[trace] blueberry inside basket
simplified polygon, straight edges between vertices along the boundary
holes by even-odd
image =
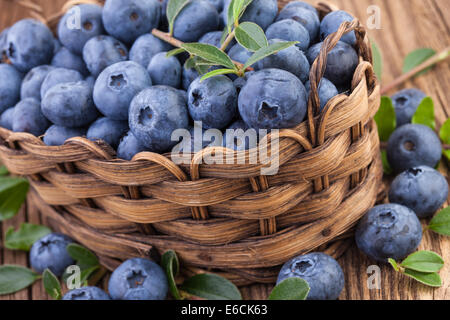
[[[93,141],[80,137],[69,139],[63,146],[47,147],[39,136],[0,128],[0,159],[11,173],[28,177],[31,185],[28,210],[38,210],[46,223],[55,230],[66,234],[95,252],[107,268],[113,269],[124,259],[140,256],[156,259],[168,249],[175,250],[179,256],[185,273],[216,272],[241,285],[274,282],[280,266],[292,257],[312,251],[321,250],[337,258],[347,249],[352,228],[364,214],[375,203],[382,175],[378,134],[373,118],[379,106],[380,89],[372,68],[372,56],[368,36],[358,20],[342,24],[337,32],[327,37],[310,73],[311,90],[306,120],[296,127],[279,131],[279,169],[275,175],[260,175],[265,164],[208,164],[200,161],[207,155],[233,152],[233,159],[249,159],[249,151],[234,152],[223,148],[207,148],[189,157],[190,164],[178,165],[171,159],[171,154],[140,153],[131,161],[117,159],[114,150],[103,141]],[[325,72],[328,53],[332,50],[343,35],[354,30],[357,38],[355,48],[359,56],[359,64],[354,73],[350,91],[333,97],[321,112],[317,86]],[[321,18],[336,8],[320,2],[316,7]],[[54,31],[68,4],[60,14],[45,21]],[[70,1],[71,5],[87,1]]]

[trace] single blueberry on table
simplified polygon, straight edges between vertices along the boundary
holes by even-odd
[[[295,45],[303,51],[305,51],[309,48],[310,42],[309,32],[305,29],[303,25],[294,20],[290,19],[285,19],[276,22],[269,26],[266,31],[266,35],[268,39],[279,39],[287,41],[296,41],[300,42]]]
[[[148,66],[147,70],[154,85],[165,85],[170,86],[175,88],[179,88],[181,83],[181,77],[182,67],[178,59],[174,56],[168,57],[166,56],[167,52],[160,52],[155,55]]]
[[[260,26],[264,30],[266,30],[268,26],[272,24],[276,17],[278,12],[278,7],[277,0],[254,0],[248,6],[245,11],[240,20],[240,22],[251,22],[255,23]],[[224,9],[222,13],[223,14],[224,24],[226,25],[228,20],[227,15],[228,10],[231,0],[224,0]]]
[[[241,90],[239,97],[239,111],[243,120],[252,128],[258,129],[270,129],[291,128],[296,126],[304,120],[307,110],[307,102],[306,89],[299,79],[291,73],[278,69],[264,69],[253,74],[248,80],[246,84]]]
[[[421,102],[427,96],[422,91],[414,88],[410,89],[405,89],[400,91],[391,97],[395,110],[396,116],[397,128],[405,124],[411,123],[411,120]]]
[[[309,9],[298,6],[289,6],[291,7],[286,7],[281,10],[277,17],[276,21],[287,19],[291,19],[298,22],[304,26],[309,33],[310,43],[314,43],[317,38],[319,34],[320,25],[320,21],[317,13]]]
[[[122,121],[114,120],[104,117],[98,119],[92,123],[88,130],[86,135],[88,139],[93,140],[102,140],[108,143],[112,148],[116,149],[119,144],[121,139],[129,130],[127,121]]]
[[[270,68],[274,68],[283,70],[288,71],[296,76],[304,83],[309,79],[310,65],[306,57],[303,52],[299,48],[295,46],[291,46],[274,54],[270,55],[263,59],[257,62],[255,69],[258,70],[266,69]],[[280,42],[284,42],[284,40],[276,39],[269,40],[269,44]]]
[[[171,139],[173,132],[178,129],[187,129],[189,126],[189,116],[184,95],[178,90],[174,88],[166,86],[154,86],[139,92],[131,103],[129,115],[129,125],[132,132],[141,143],[152,152],[162,152],[167,151],[174,146],[177,142]]]
[[[87,286],[89,287],[84,287],[77,289],[72,290],[66,293],[62,299],[63,300],[111,300],[110,296],[105,292],[99,288],[97,287]]]
[[[321,42],[331,34],[336,32],[342,23],[347,21],[350,22],[354,20],[355,18],[347,12],[340,10],[336,11],[333,11],[326,15],[321,22],[320,27],[320,38]],[[352,31],[343,35],[340,40],[352,46],[356,44],[356,36],[354,31]]]
[[[354,48],[346,43],[341,41],[339,41],[333,49],[328,53],[326,69],[324,76],[336,86],[341,86],[346,85],[351,82],[355,70],[358,65],[359,61],[358,55]],[[307,57],[311,65],[313,65],[313,63],[319,55],[323,43],[321,42],[310,47],[307,53]]]
[[[151,34],[146,34],[139,37],[134,43],[130,50],[129,54],[130,60],[131,60],[140,64],[146,69],[150,62],[152,57],[159,52],[168,51],[172,49],[171,45],[157,38]]]
[[[41,85],[40,92],[41,99],[43,99],[49,90],[56,85],[65,83],[82,81],[83,77],[78,71],[62,68],[55,68],[49,71]]]
[[[32,19],[25,19],[19,21],[12,26],[8,32],[7,41],[7,48],[6,53],[13,66],[21,72],[27,72],[37,66],[50,63],[53,55],[54,47],[54,40],[52,33],[48,27],[39,21]]]
[[[182,87],[184,90],[188,90],[191,83],[198,77],[199,77],[199,73],[194,69],[196,68],[185,69],[187,68],[183,67],[182,74]]]
[[[57,51],[52,60],[51,65],[58,68],[62,68],[75,70],[84,76],[86,76],[90,73],[87,69],[86,65],[81,56],[75,54],[65,47],[61,47],[58,52]]]
[[[440,140],[434,131],[425,125],[415,124],[406,124],[395,130],[390,137],[388,141],[387,152],[388,161],[395,172],[401,172],[411,168],[423,165],[431,167],[435,167],[441,158],[442,148]]]
[[[207,1],[203,0],[193,0],[186,5],[181,11],[177,17],[174,24],[174,37],[184,42],[196,42],[206,33],[217,30],[219,23],[219,16],[217,11],[214,6]]]
[[[114,64],[105,69],[96,80],[93,93],[93,98],[96,106],[101,113],[114,120],[128,120],[128,112],[130,103],[137,93],[151,86],[152,82],[146,69],[137,63],[132,61],[126,61]]]
[[[19,101],[20,97],[21,86],[22,80],[22,74],[18,71],[12,66],[7,64],[0,64],[0,112],[2,112],[8,108],[15,105]]]
[[[21,85],[21,99],[30,98],[34,98],[41,101],[41,88],[44,81],[48,74],[56,68],[48,65],[43,65],[34,68],[29,71],[24,78]]]
[[[373,208],[362,218],[357,227],[355,237],[358,248],[373,260],[387,263],[389,257],[397,261],[403,259],[416,250],[422,239],[422,227],[418,218],[414,212],[407,207],[397,204],[383,204]]]
[[[168,283],[166,275],[162,268],[154,262],[146,259],[139,258],[135,258],[126,261],[119,266],[112,274],[109,281],[108,288],[111,297],[115,300],[163,300],[166,298],[168,291]]]
[[[10,130],[13,130],[13,121],[14,111],[14,107],[13,107],[6,109],[0,116],[0,127]]]
[[[250,128],[243,120],[237,120],[231,125],[227,128],[223,137],[223,146],[229,149],[236,151],[243,151],[252,149],[257,147],[258,143],[258,132],[254,129]]]
[[[128,59],[128,50],[124,44],[118,40],[110,36],[105,36],[101,35],[90,39],[86,44],[83,50],[83,58],[90,73],[96,77],[107,67],[118,62],[125,61]]]
[[[158,0],[107,0],[104,5],[102,19],[107,33],[125,43],[130,44],[134,42],[139,36],[151,32],[151,30],[158,27],[160,20],[160,4]]]
[[[51,146],[60,146],[64,144],[66,140],[75,137],[80,137],[86,135],[87,128],[72,128],[54,125],[51,125],[45,133],[43,140],[46,145]]]
[[[27,98],[22,100],[14,107],[14,111],[12,124],[14,132],[27,132],[32,134],[36,136],[40,136],[46,131],[50,124],[48,120],[44,115],[41,110],[41,106],[39,101],[33,98]]]
[[[277,280],[277,284],[289,278],[297,277],[306,281],[310,287],[310,291],[307,298],[309,300],[337,300],[344,287],[345,279],[342,269],[336,260],[326,254],[317,252],[318,253],[311,253],[293,258],[284,264],[280,272]]]
[[[87,82],[83,81],[78,82],[62,83],[51,88],[47,93],[42,101],[41,108],[45,116],[56,125],[67,127],[74,127],[76,128],[88,125],[98,117],[98,112],[94,104],[92,97],[92,89]]]
[[[117,150],[117,157],[124,160],[132,160],[133,157],[137,154],[141,152],[143,152],[147,150],[139,141],[133,134],[130,130],[121,140]]]
[[[320,105],[320,111],[322,111],[330,99],[339,94],[338,90],[334,84],[326,78],[322,78],[319,84],[318,89]],[[310,90],[310,81],[308,81],[305,85],[305,87],[309,98]]]
[[[193,81],[190,86],[188,92],[188,101],[189,113],[194,121],[201,121],[205,129],[222,129],[227,127],[233,119],[237,113],[237,94],[236,89],[232,81],[226,76],[220,75],[201,81],[200,77]]]
[[[81,55],[83,51],[83,48],[87,41],[93,37],[101,35],[105,33],[102,20],[102,7],[94,4],[82,4],[72,7],[61,19],[58,26],[58,37],[61,43],[72,52],[77,55]],[[79,25],[75,25],[75,23],[79,23]]]
[[[425,166],[419,166],[407,170],[403,172],[394,179],[389,190],[389,201],[393,203],[397,203],[405,206],[414,211],[419,218],[426,218],[431,216],[443,205],[447,198],[448,194],[448,184],[445,178],[435,169]]]
[[[47,268],[58,277],[62,275],[68,266],[75,264],[75,262],[68,253],[66,249],[69,244],[73,243],[73,240],[62,234],[53,233],[45,236],[34,243],[30,251],[29,258],[30,256],[30,263],[33,269],[39,273],[43,273]]]

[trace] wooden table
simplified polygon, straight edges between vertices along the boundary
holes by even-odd
[[[367,12],[369,5],[376,5],[381,11],[381,30],[369,30],[370,36],[377,42],[384,54],[384,70],[382,81],[385,85],[400,75],[404,56],[416,48],[429,47],[439,51],[448,46],[450,41],[450,1],[446,0],[333,0],[337,6],[354,14],[365,24],[369,17]],[[340,299],[450,299],[450,240],[426,231],[420,249],[432,250],[443,256],[447,263],[440,273],[443,280],[443,287],[436,289],[431,289],[394,272],[391,267],[381,265],[381,289],[369,290],[367,286],[367,269],[372,263],[353,246],[339,261],[346,276],[346,285]],[[450,115],[450,73],[449,62],[441,64],[431,72],[405,84],[405,87],[418,87],[434,99],[438,128]],[[13,22],[27,16],[26,11],[11,0],[0,0],[0,29],[10,26]],[[0,297],[0,299],[48,299],[40,283],[36,283],[33,287],[12,295]],[[10,226],[16,226],[25,221],[40,223],[38,214],[24,208],[17,217],[0,225],[4,233]],[[28,264],[27,254],[5,250],[0,247],[0,264]],[[271,288],[264,284],[241,289],[245,298],[265,299]],[[34,2],[43,6],[45,15],[49,16],[59,10],[64,0],[35,0]],[[441,165],[441,172],[446,173],[446,165]]]

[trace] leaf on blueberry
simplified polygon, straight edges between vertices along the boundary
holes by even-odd
[[[263,47],[254,53],[247,61],[244,66],[244,69],[246,69],[254,64],[260,60],[264,59],[266,57],[292,46],[298,43],[298,41],[291,41],[289,42],[279,42],[273,43],[265,47]]]
[[[415,124],[420,124],[425,125],[429,127],[433,130],[435,130],[435,120],[434,107],[434,103],[431,97],[425,97],[421,102],[412,118],[412,123]]]
[[[179,265],[179,261],[175,251],[169,250],[163,254],[161,262],[161,266],[165,271],[168,279],[170,291],[172,295],[176,300],[180,300],[181,296],[179,292],[174,278],[178,275],[180,266]]]
[[[62,294],[61,285],[57,277],[48,269],[46,269],[43,273],[43,284],[46,291],[52,298],[56,300],[60,300],[62,298]]]
[[[218,75],[231,74],[237,74],[237,71],[233,69],[216,69],[203,75],[200,81],[203,81],[207,79]]]
[[[51,233],[50,229],[44,226],[25,223],[24,222],[16,232],[15,232],[13,227],[10,227],[7,231],[5,235],[5,247],[12,250],[18,250],[29,251],[32,245],[38,240],[46,235]]]
[[[409,269],[405,269],[405,270],[404,274],[428,286],[434,287],[438,287],[442,286],[442,282],[440,277],[439,274],[435,273],[425,273]]]
[[[396,128],[396,116],[394,107],[392,101],[390,97],[382,96],[381,101],[380,107],[374,118],[377,125],[378,129],[379,136],[381,141],[387,141]]]
[[[70,243],[66,248],[66,249],[68,253],[76,262],[78,266],[82,269],[86,269],[91,268],[97,266],[99,266],[99,261],[95,254],[93,253],[89,250],[84,247],[74,243]]]
[[[403,69],[403,73],[406,73],[410,71],[424,62],[436,54],[436,51],[432,49],[428,48],[422,48],[415,50],[408,54],[405,59],[404,62]],[[430,67],[416,74],[419,75],[425,73],[431,69],[431,67]]]
[[[178,15],[182,10],[190,1],[188,0],[169,0],[168,4],[167,5],[167,9],[166,14],[169,25],[169,32],[172,36],[173,32],[173,29],[176,18]]]
[[[26,179],[22,178],[10,177],[0,177],[0,222],[14,217],[18,212],[25,200],[29,187],[29,183]]]
[[[229,56],[216,47],[211,45],[199,43],[185,43],[181,46],[191,54],[202,58],[207,61],[211,62],[215,64],[224,66],[231,69],[236,69],[235,65]]]
[[[226,279],[220,276],[213,274],[208,274],[199,274],[190,278],[185,281],[181,287],[182,290],[193,296],[210,300],[242,300],[242,296],[238,289],[233,283]]]
[[[376,42],[372,39],[371,38],[371,42],[373,57],[373,68],[375,73],[380,81],[381,81],[382,77],[383,65],[383,61],[381,52]]]
[[[4,295],[14,293],[26,288],[35,282],[36,280],[40,278],[40,275],[27,268],[21,266],[11,265],[4,265],[0,267],[0,295]]]
[[[172,50],[171,50],[167,52],[166,57],[168,58],[172,56],[175,56],[184,52],[186,52],[186,50],[182,48],[177,48]]]
[[[433,230],[433,231],[443,235],[450,236],[450,207],[446,207],[439,212],[433,217],[428,226],[429,229]]]
[[[285,279],[274,288],[269,296],[268,300],[306,300],[310,290],[308,283],[305,280],[295,277]]]
[[[235,35],[236,39],[241,46],[252,52],[254,52],[264,47],[268,47],[268,42],[264,32],[261,27],[254,23],[250,22],[243,22],[237,27],[235,31]]]
[[[421,272],[428,273],[438,272],[444,265],[444,261],[441,256],[434,252],[425,250],[421,251],[415,252],[408,256],[401,264],[402,267],[413,270]]]

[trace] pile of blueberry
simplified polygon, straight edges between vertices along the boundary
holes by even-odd
[[[305,120],[309,86],[309,74],[311,65],[318,55],[324,39],[337,30],[341,22],[354,20],[351,15],[343,11],[331,12],[320,22],[317,10],[309,4],[299,1],[292,1],[279,12],[277,0],[254,0],[248,7],[240,20],[254,22],[264,30],[270,43],[282,41],[298,41],[297,45],[283,50],[260,61],[254,66],[255,71],[241,77],[220,75],[201,81],[195,68],[187,69],[184,64],[187,55],[165,56],[174,47],[150,34],[153,28],[167,30],[168,23],[166,15],[167,0],[161,3],[157,0],[106,0],[104,7],[91,4],[80,4],[65,14],[59,22],[56,39],[47,26],[38,21],[30,19],[21,20],[0,34],[0,48],[4,63],[0,65],[0,126],[18,132],[27,132],[43,137],[44,143],[51,146],[61,146],[69,137],[82,136],[95,140],[102,139],[116,150],[119,158],[130,160],[137,152],[146,151],[162,153],[170,151],[180,140],[171,140],[173,131],[177,129],[193,130],[194,122],[202,121],[203,129],[234,130],[288,128],[296,126]],[[173,36],[180,41],[206,43],[220,47],[222,32],[227,22],[227,13],[231,0],[191,0],[181,11],[175,20]],[[329,55],[325,76],[319,87],[321,108],[336,94],[348,92],[353,74],[358,63],[358,55],[354,47],[356,40],[355,33],[351,32],[344,36]],[[226,51],[233,60],[244,63],[253,54],[233,40]],[[234,139],[210,142],[215,146],[222,145],[235,150],[247,149],[254,146]],[[210,144],[199,143],[200,150]]]

